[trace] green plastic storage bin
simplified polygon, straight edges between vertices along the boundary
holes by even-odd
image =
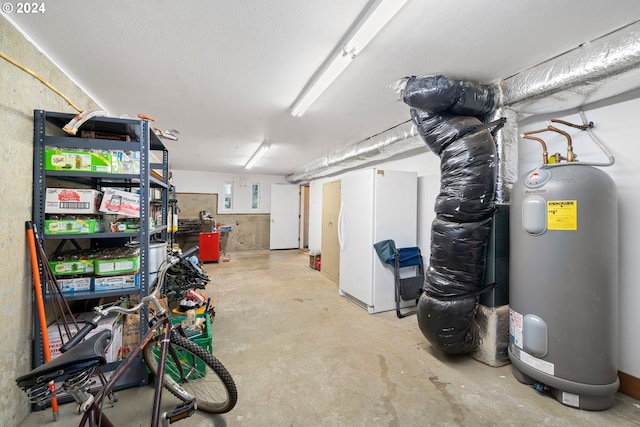
[[[207,313],[205,317],[205,334],[198,336],[189,339],[201,347],[211,352],[213,351],[211,324],[210,317]],[[196,372],[203,376],[206,375],[206,367],[202,361],[198,361],[196,364]],[[187,317],[182,315],[180,316],[171,317],[172,324],[179,324]],[[174,380],[179,381],[178,377],[172,374],[171,369],[167,369],[167,371]],[[183,357],[179,351],[178,355],[181,359]],[[167,357],[167,362],[170,363],[171,358]]]

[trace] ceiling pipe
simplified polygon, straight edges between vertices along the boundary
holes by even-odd
[[[496,189],[496,202],[501,203],[509,203],[511,190],[517,178],[518,152],[518,121],[531,115],[556,113],[576,108],[636,89],[640,87],[640,22],[638,21],[590,42],[501,81],[499,85],[501,106],[493,115],[507,117],[509,125],[499,132],[496,139],[499,166]]]
[[[500,85],[502,90],[502,104],[518,112],[519,119],[533,115],[551,113],[572,109],[640,88],[640,20],[636,22],[576,48],[566,53],[503,80]]]
[[[428,150],[412,122],[405,122],[391,129],[339,150],[305,165],[286,177],[287,181],[293,183],[305,182],[320,177],[327,176],[370,163],[378,162],[415,150]]]
[[[498,172],[497,202],[509,202],[510,190],[517,177],[517,124],[513,122],[532,115],[564,111],[640,88],[640,20],[629,25],[503,80],[496,85],[500,92],[499,107],[489,120],[497,116],[508,116],[507,128],[498,133],[496,140],[501,167]],[[376,161],[381,161],[415,150],[426,148],[413,124],[409,122],[315,160],[297,169],[286,178],[290,183],[298,183],[330,175]]]

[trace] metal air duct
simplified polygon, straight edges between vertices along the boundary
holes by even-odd
[[[519,119],[532,115],[562,111],[598,101],[636,89],[640,87],[640,21],[629,25],[568,52],[503,80],[499,84],[502,91],[500,105],[506,108],[508,120]],[[329,175],[375,161],[381,161],[417,149],[426,150],[414,126],[407,123],[342,149],[296,169],[287,179],[290,183],[297,183]],[[513,126],[499,133],[497,143],[501,169],[498,174],[497,196],[500,202],[508,202],[510,189],[515,181],[517,166],[517,127]]]
[[[531,115],[564,111],[608,98],[640,87],[640,22],[636,22],[621,29],[583,45],[562,55],[547,61],[503,80],[501,87],[503,92],[502,105],[508,106],[517,112],[520,119]]]
[[[357,167],[367,163],[385,160],[397,155],[418,149],[427,150],[425,145],[412,122],[405,122],[389,130],[373,136],[367,139],[351,145],[305,165],[286,177],[289,182],[296,183],[305,181],[339,172],[348,169]]]

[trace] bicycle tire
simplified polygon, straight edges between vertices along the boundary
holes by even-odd
[[[170,347],[167,351],[163,384],[172,394],[184,401],[196,399],[197,409],[205,412],[219,414],[228,412],[233,409],[237,401],[237,389],[231,375],[218,359],[207,350],[186,338],[173,332],[170,339]],[[143,352],[146,363],[153,375],[157,378],[158,362],[161,340],[157,338],[150,341],[144,348]]]

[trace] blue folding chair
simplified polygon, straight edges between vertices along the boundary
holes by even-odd
[[[396,248],[394,240],[384,240],[373,245],[381,260],[394,268],[396,312],[398,318],[403,318],[415,314],[416,310],[412,310],[402,313],[400,306],[403,301],[415,301],[416,305],[420,296],[424,289],[424,267],[420,249],[417,247],[412,247]]]

